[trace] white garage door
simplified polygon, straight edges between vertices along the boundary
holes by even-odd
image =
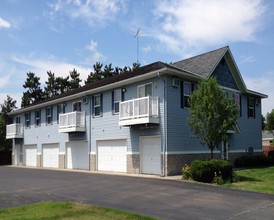
[[[25,154],[25,165],[28,166],[37,166],[36,159],[37,161],[36,157],[37,153],[37,149],[36,145],[27,145],[29,146],[24,146],[25,151],[24,156]]]
[[[43,167],[56,168],[60,167],[59,166],[59,148],[58,144],[45,144],[47,145],[42,145],[42,155],[43,155],[42,159]]]
[[[141,167],[142,173],[147,174],[161,175],[161,140],[159,136],[155,136],[153,137],[141,137],[140,143],[141,155]]]
[[[89,168],[89,160],[88,143],[86,142],[73,142],[71,143],[67,143],[67,152],[66,156],[67,160],[67,168],[70,169],[79,169],[88,170]]]
[[[97,153],[98,161],[97,159],[98,166],[98,170],[103,171],[125,172],[126,172],[126,155],[127,151],[126,140],[109,140],[107,141],[98,141],[97,144]]]

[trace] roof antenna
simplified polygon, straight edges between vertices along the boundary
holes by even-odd
[[[137,64],[139,64],[139,41],[140,29],[139,27],[135,35],[135,36],[137,43]]]

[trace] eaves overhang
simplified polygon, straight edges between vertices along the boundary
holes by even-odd
[[[66,95],[59,98],[58,97],[58,96],[54,99],[48,101],[46,100],[40,103],[34,104],[28,107],[19,109],[11,112],[8,114],[11,116],[21,114],[26,112],[35,110],[36,109],[43,108],[72,100],[94,95],[105,91],[123,87],[127,85],[135,83],[141,81],[168,74],[173,76],[182,77],[189,79],[197,80],[201,79],[201,77],[197,75],[190,73],[186,72],[168,65],[165,65],[165,67],[143,74],[132,77],[108,84],[96,88],[90,89],[89,89],[71,94]]]

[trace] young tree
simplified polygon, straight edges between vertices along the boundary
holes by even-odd
[[[193,132],[200,140],[202,145],[207,145],[211,152],[211,159],[213,159],[213,150],[223,141],[227,141],[227,130],[235,125],[238,117],[239,111],[234,100],[224,95],[224,93],[220,87],[219,87],[215,78],[211,78],[207,81],[201,81],[198,86],[197,90],[190,96],[190,104],[191,108],[189,110],[191,117],[187,122],[191,127]]]
[[[28,90],[27,91],[23,93],[22,102],[21,107],[26,107],[29,105],[40,101],[43,100],[43,92],[41,88],[40,87],[40,78],[36,76],[35,75],[34,73],[30,72],[28,73],[27,74],[27,78],[23,87]]]
[[[44,92],[45,98],[48,98],[53,96],[57,94],[57,92],[58,86],[56,81],[55,74],[53,72],[49,71],[47,71],[48,76],[48,80],[45,82],[46,86],[45,85]]]
[[[71,89],[79,88],[81,87],[80,83],[83,81],[80,78],[80,73],[78,73],[76,69],[72,69],[74,70],[69,72],[70,76],[69,87]]]
[[[6,137],[6,125],[10,124],[12,121],[11,117],[7,116],[9,115],[7,114],[17,108],[16,105],[16,100],[13,100],[8,94],[6,100],[4,100],[4,104],[1,104],[0,121],[0,150],[7,150],[11,149],[11,140],[7,140]]]
[[[97,63],[93,65],[94,72],[91,72],[88,76],[87,80],[85,81],[85,85],[89,83],[92,83],[98,81],[102,79],[102,75],[103,71],[102,70],[103,64],[102,64],[98,62],[95,62]]]
[[[269,113],[267,113],[266,118],[266,129],[273,134],[274,134],[274,109],[271,109],[273,110]]]

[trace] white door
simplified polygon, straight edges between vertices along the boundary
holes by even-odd
[[[43,167],[56,168],[60,167],[59,166],[59,148],[58,144],[44,144],[46,145],[42,145],[42,161]]]
[[[89,168],[89,157],[88,146],[88,142],[70,142],[72,143],[67,143],[67,153],[66,151],[67,167],[69,169],[79,169],[88,170]]]
[[[161,140],[159,136],[154,136],[152,137],[141,137],[140,141],[141,157],[141,169],[142,173],[147,174],[161,175]]]
[[[98,141],[97,144],[97,153],[98,161],[97,159],[98,170],[103,171],[125,172],[126,172],[126,161],[127,161],[126,157],[127,153],[127,149],[126,140],[108,140],[106,141]]]
[[[27,166],[37,166],[36,160],[37,161],[36,157],[37,153],[37,149],[36,145],[27,145],[25,146],[24,147],[24,155],[25,161],[24,159],[25,163],[23,163]]]

